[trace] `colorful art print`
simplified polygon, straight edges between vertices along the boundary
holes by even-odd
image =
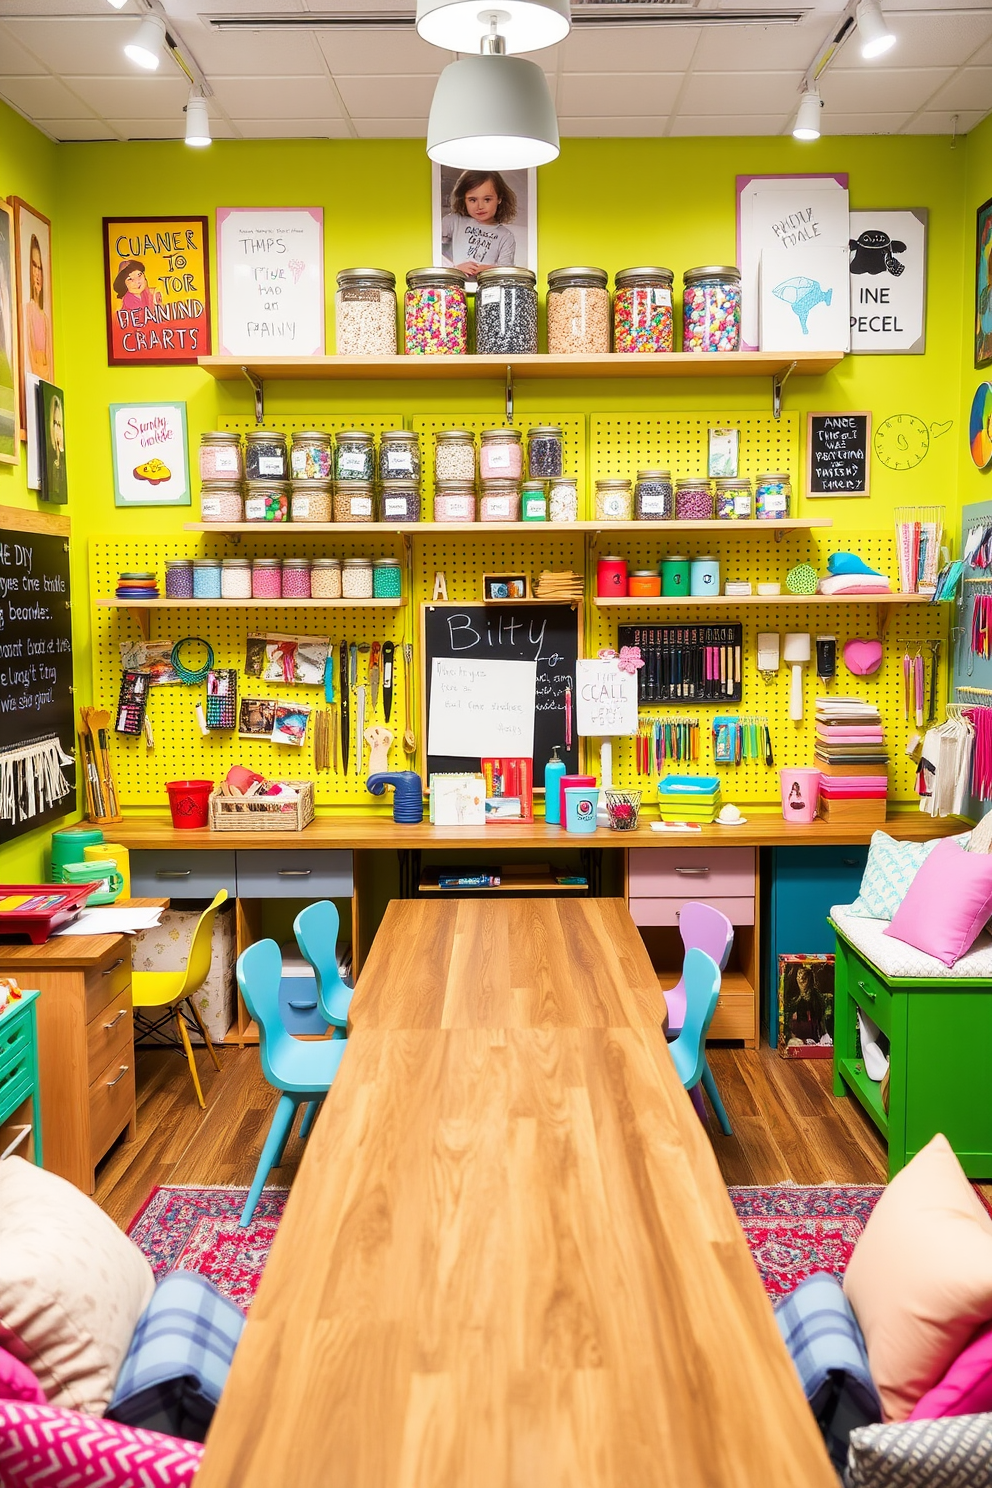
[[[526,576],[520,575],[502,574],[488,575],[484,576],[484,599],[491,600],[523,599],[527,597],[529,585]]]
[[[116,506],[168,506],[189,505],[191,500],[185,403],[162,402],[142,404],[110,404],[110,413],[115,499]]]
[[[178,684],[179,679],[172,665],[172,653],[174,645],[171,639],[165,638],[152,641],[137,640],[121,642],[119,647],[122,669],[142,671],[148,675],[151,686]]]
[[[39,380],[36,386],[37,408],[40,436],[41,468],[40,498],[55,504],[67,504],[67,478],[64,397],[63,391],[48,381]]]
[[[115,366],[192,364],[211,351],[208,228],[206,217],[103,218],[108,363]]]
[[[311,708],[309,704],[287,703],[276,703],[271,738],[272,743],[299,746],[304,745]]]
[[[466,170],[435,164],[432,169],[432,212],[433,258],[436,265],[456,266],[467,274],[467,289],[475,291],[477,269],[509,265],[537,270],[537,171],[533,169],[514,169],[502,171]]]
[[[976,272],[975,351],[975,368],[983,368],[992,364],[992,197],[977,209]]]
[[[257,679],[261,678],[266,658],[266,637],[259,635],[249,635],[246,639],[246,651],[244,669],[245,676]]]
[[[18,356],[17,299],[15,269],[15,234],[13,209],[6,202],[0,201],[0,463],[13,465],[19,462],[19,428],[25,421],[19,417],[20,386]]]
[[[833,1056],[834,1004],[834,968],[835,958],[833,954],[793,954],[779,956],[779,1030],[778,1045],[780,1056],[787,1059],[827,1059]]]
[[[15,272],[21,373],[20,394],[20,415],[22,428],[26,428],[30,410],[27,377],[32,375],[52,383],[55,374],[53,330],[54,319],[52,275],[51,226],[49,219],[21,199],[13,196],[9,199],[14,215]]]
[[[795,257],[794,274],[803,275],[802,258],[807,247],[819,244],[847,245],[849,235],[848,175],[828,172],[785,175],[740,175],[736,176],[737,262],[741,276],[741,351],[754,351],[759,349],[759,268],[763,249],[783,247]]]
[[[239,716],[238,731],[240,736],[250,738],[271,738],[275,719],[276,704],[274,700],[245,697],[241,701]]]

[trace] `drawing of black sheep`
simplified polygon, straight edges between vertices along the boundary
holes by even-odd
[[[892,255],[906,251],[907,245],[902,241],[890,239],[889,235],[879,230],[865,230],[858,239],[849,241],[849,247],[853,254],[850,269],[852,274],[863,274],[876,275],[887,272],[896,278],[905,272],[905,266]]]

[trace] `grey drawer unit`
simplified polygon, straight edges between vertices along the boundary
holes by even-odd
[[[204,850],[197,844],[188,851],[169,851],[135,850],[130,855],[132,894],[136,897],[205,898],[210,899],[223,887],[233,899],[236,894],[235,852],[231,850]]]
[[[237,895],[243,899],[276,898],[350,898],[353,893],[353,855],[349,850],[327,849],[299,850],[261,849],[236,852]]]

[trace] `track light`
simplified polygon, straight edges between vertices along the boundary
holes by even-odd
[[[185,141],[187,145],[198,147],[209,146],[212,142],[206,101],[194,88],[190,93],[186,107]]]
[[[793,137],[802,141],[810,141],[820,138],[820,114],[822,103],[818,89],[808,88],[802,93],[792,131]]]
[[[538,166],[556,159],[560,151],[557,118],[543,70],[534,62],[504,55],[504,38],[493,31],[482,40],[482,55],[464,58],[448,65],[439,77],[430,112],[427,137],[427,152],[432,161],[460,169],[510,170]]]
[[[161,18],[155,14],[148,14],[144,18],[133,38],[124,48],[125,53],[134,63],[147,70],[157,70],[160,64],[162,51],[166,41],[166,28]]]
[[[896,37],[890,30],[886,22],[878,0],[860,0],[855,11],[861,44],[861,54],[866,59],[872,59],[882,55],[891,49],[896,43]]]
[[[108,3],[117,10],[122,9],[126,4],[128,0],[108,0]]]
[[[569,0],[499,0],[499,8],[480,5],[480,0],[417,0],[417,32],[427,42],[450,51],[475,53],[494,20],[506,42],[506,53],[516,53],[533,51],[561,42],[568,35],[571,24]]]

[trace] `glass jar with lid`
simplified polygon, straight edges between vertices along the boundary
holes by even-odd
[[[286,436],[283,431],[259,428],[249,431],[245,437],[245,474],[248,479],[287,479],[289,474],[289,466]]]
[[[325,430],[294,432],[290,454],[291,478],[297,480],[309,479],[316,480],[328,480],[332,474],[332,436]]]
[[[244,520],[242,485],[239,480],[206,480],[201,483],[200,502],[200,514],[202,522],[239,523]]]
[[[788,473],[767,473],[757,475],[755,481],[755,517],[759,519],[782,519],[790,516],[792,500],[791,478]]]
[[[380,435],[378,467],[378,477],[380,481],[399,480],[419,480],[421,471],[419,438],[415,432],[404,430],[388,430]]]
[[[399,559],[392,557],[380,557],[373,561],[373,594],[375,598],[389,599],[394,598],[399,599],[402,595],[402,573]]]
[[[344,559],[342,565],[342,597],[346,599],[357,599],[372,598],[374,593],[373,568],[371,558],[352,556]]]
[[[674,516],[674,499],[671,472],[666,469],[647,469],[638,471],[634,494],[635,519],[647,521],[670,521]]]
[[[438,522],[474,522],[476,518],[476,497],[474,481],[446,481],[438,480],[435,485],[433,504],[433,521]]]
[[[482,431],[479,454],[479,476],[482,481],[511,479],[519,482],[522,474],[522,442],[520,432],[511,428],[499,428]]]
[[[538,323],[536,277],[533,271],[524,267],[507,266],[481,269],[477,277],[478,288],[476,300],[475,325],[476,353],[484,355],[536,354],[538,349],[537,327]]]
[[[416,481],[406,479],[398,480],[382,481],[380,489],[380,502],[381,520],[391,522],[419,522],[421,510],[420,489]]]
[[[228,431],[208,431],[201,435],[198,464],[201,480],[228,479],[240,480],[243,475],[241,444],[241,434]]]
[[[578,520],[578,482],[576,476],[564,474],[559,477],[553,478],[549,483],[548,501],[549,505],[549,521],[554,522],[574,522]]]
[[[741,310],[741,274],[735,266],[699,266],[686,270],[683,276],[683,352],[704,353],[735,352],[740,349]]]
[[[563,430],[561,426],[540,425],[531,427],[528,431],[528,475],[534,479],[551,479],[561,476],[563,469]]]
[[[372,522],[374,518],[374,488],[371,482],[343,481],[334,484],[333,515],[335,523],[357,523]]]
[[[713,497],[711,484],[708,478],[697,476],[678,477],[675,488],[675,515],[678,520],[709,520],[713,518]]]
[[[332,521],[332,483],[328,480],[292,480],[291,485],[291,517],[294,522],[307,523],[328,523]]]
[[[670,269],[660,266],[644,266],[617,271],[613,301],[614,329],[614,349],[618,354],[671,353],[674,349],[672,289],[674,276]]]
[[[334,452],[334,478],[337,483],[351,481],[374,482],[376,465],[374,436],[365,430],[351,430],[339,433],[336,437]]]
[[[313,559],[311,567],[311,594],[313,598],[326,599],[340,599],[342,594],[342,572],[340,559],[333,557],[322,557]]]
[[[373,268],[351,268],[338,271],[335,304],[336,329],[335,345],[339,355],[395,355],[397,350],[397,305],[395,289],[395,275],[389,271]]]
[[[630,479],[603,479],[596,481],[595,494],[595,515],[597,520],[624,521],[631,521],[633,513],[633,494]]]
[[[213,599],[221,597],[221,560],[214,558],[193,559],[193,597],[197,599]]]
[[[431,267],[409,270],[406,276],[407,288],[404,301],[405,351],[407,355],[464,355],[467,351],[467,317],[466,276],[455,267]]]
[[[300,599],[311,598],[311,560],[307,558],[290,557],[283,560],[281,577],[282,597]]]
[[[548,352],[552,355],[597,354],[610,352],[610,301],[607,271],[594,267],[571,267],[551,271],[548,276],[547,314]]]
[[[515,522],[520,520],[521,492],[519,483],[512,480],[489,480],[482,482],[479,503],[479,521],[484,522]]]
[[[529,480],[523,482],[521,493],[521,517],[523,521],[546,522],[548,518],[548,495],[547,482],[540,480],[533,481]]]
[[[281,560],[277,558],[255,558],[252,563],[252,598],[281,598]]]
[[[183,558],[166,559],[165,592],[167,598],[193,598],[193,563],[191,559]]]
[[[247,598],[251,597],[251,563],[248,557],[223,558],[221,566],[221,597],[233,599]]]
[[[289,520],[289,498],[290,488],[288,482],[258,480],[246,482],[245,509],[245,520],[249,522],[284,522]]]
[[[715,497],[715,517],[722,520],[749,519],[752,514],[752,493],[750,480],[746,477],[727,477],[716,479],[714,483]]]
[[[435,480],[440,481],[474,481],[476,474],[476,452],[473,432],[462,429],[438,430],[435,435]]]

